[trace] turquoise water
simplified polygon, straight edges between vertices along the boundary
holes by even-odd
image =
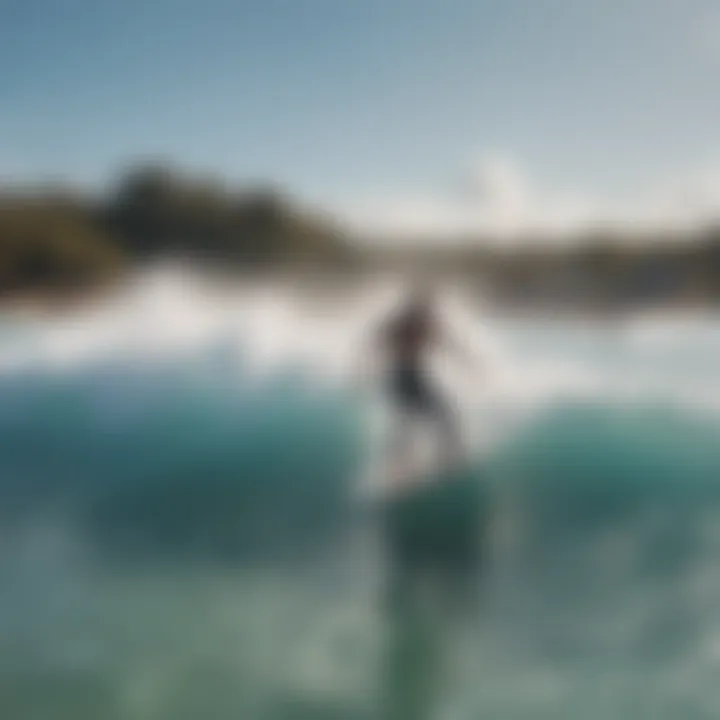
[[[93,323],[70,327],[5,321],[0,416],[0,716],[9,720],[240,718],[277,720],[380,717],[379,675],[390,630],[382,610],[382,556],[351,489],[365,460],[365,394],[340,383],[323,383],[305,366],[279,363],[260,378],[251,371],[250,343],[241,332],[229,344],[226,324],[148,356],[139,342],[123,354],[96,338]],[[714,402],[720,391],[715,374],[720,323],[707,319],[674,325],[672,334],[645,322],[641,332],[556,323],[493,323],[494,332],[521,374],[486,406],[514,419],[466,473],[482,481],[489,514],[481,588],[475,608],[447,632],[449,671],[428,718],[711,718],[720,712],[717,674],[720,663],[720,423]]]

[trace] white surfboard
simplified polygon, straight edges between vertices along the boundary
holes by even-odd
[[[443,458],[427,454],[413,457],[401,467],[386,458],[378,457],[369,463],[358,489],[358,493],[361,499],[370,502],[387,502],[413,493],[430,485],[444,482],[451,474],[472,464],[472,458],[468,456],[460,458],[450,464]]]

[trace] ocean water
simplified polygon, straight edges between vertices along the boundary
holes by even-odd
[[[356,491],[376,446],[369,431],[378,415],[370,380],[361,375],[363,338],[388,297],[375,287],[332,302],[265,285],[219,294],[173,271],[141,277],[123,296],[64,317],[1,319],[0,336],[0,718],[11,720],[353,719],[389,717],[382,692],[391,627],[383,607],[383,553],[367,508]],[[485,553],[476,603],[443,632],[442,683],[426,698],[426,681],[408,682],[423,708],[391,717],[514,719],[715,718],[720,712],[720,449],[720,317],[645,316],[612,322],[494,317],[456,293],[447,304],[464,336],[486,361],[482,372],[439,370],[463,415],[473,460],[463,472],[483,487]],[[399,665],[412,676],[413,658],[435,655],[418,644]]]

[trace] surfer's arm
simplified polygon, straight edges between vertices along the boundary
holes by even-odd
[[[460,339],[459,334],[454,332],[447,328],[444,328],[441,337],[442,345],[461,362],[466,365],[469,369],[476,372],[484,367],[484,360],[465,343]]]

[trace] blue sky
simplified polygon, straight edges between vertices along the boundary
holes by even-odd
[[[506,184],[536,182],[546,194],[563,191],[619,201],[692,172],[710,173],[720,153],[720,0],[0,0],[0,177],[29,180],[60,176],[82,184],[105,180],[135,156],[168,157],[187,167],[218,172],[236,181],[256,178],[276,180],[306,198],[342,208],[379,198],[386,202],[442,196],[479,169],[481,179],[494,184],[497,172],[487,170],[488,158],[515,169],[501,172]]]

